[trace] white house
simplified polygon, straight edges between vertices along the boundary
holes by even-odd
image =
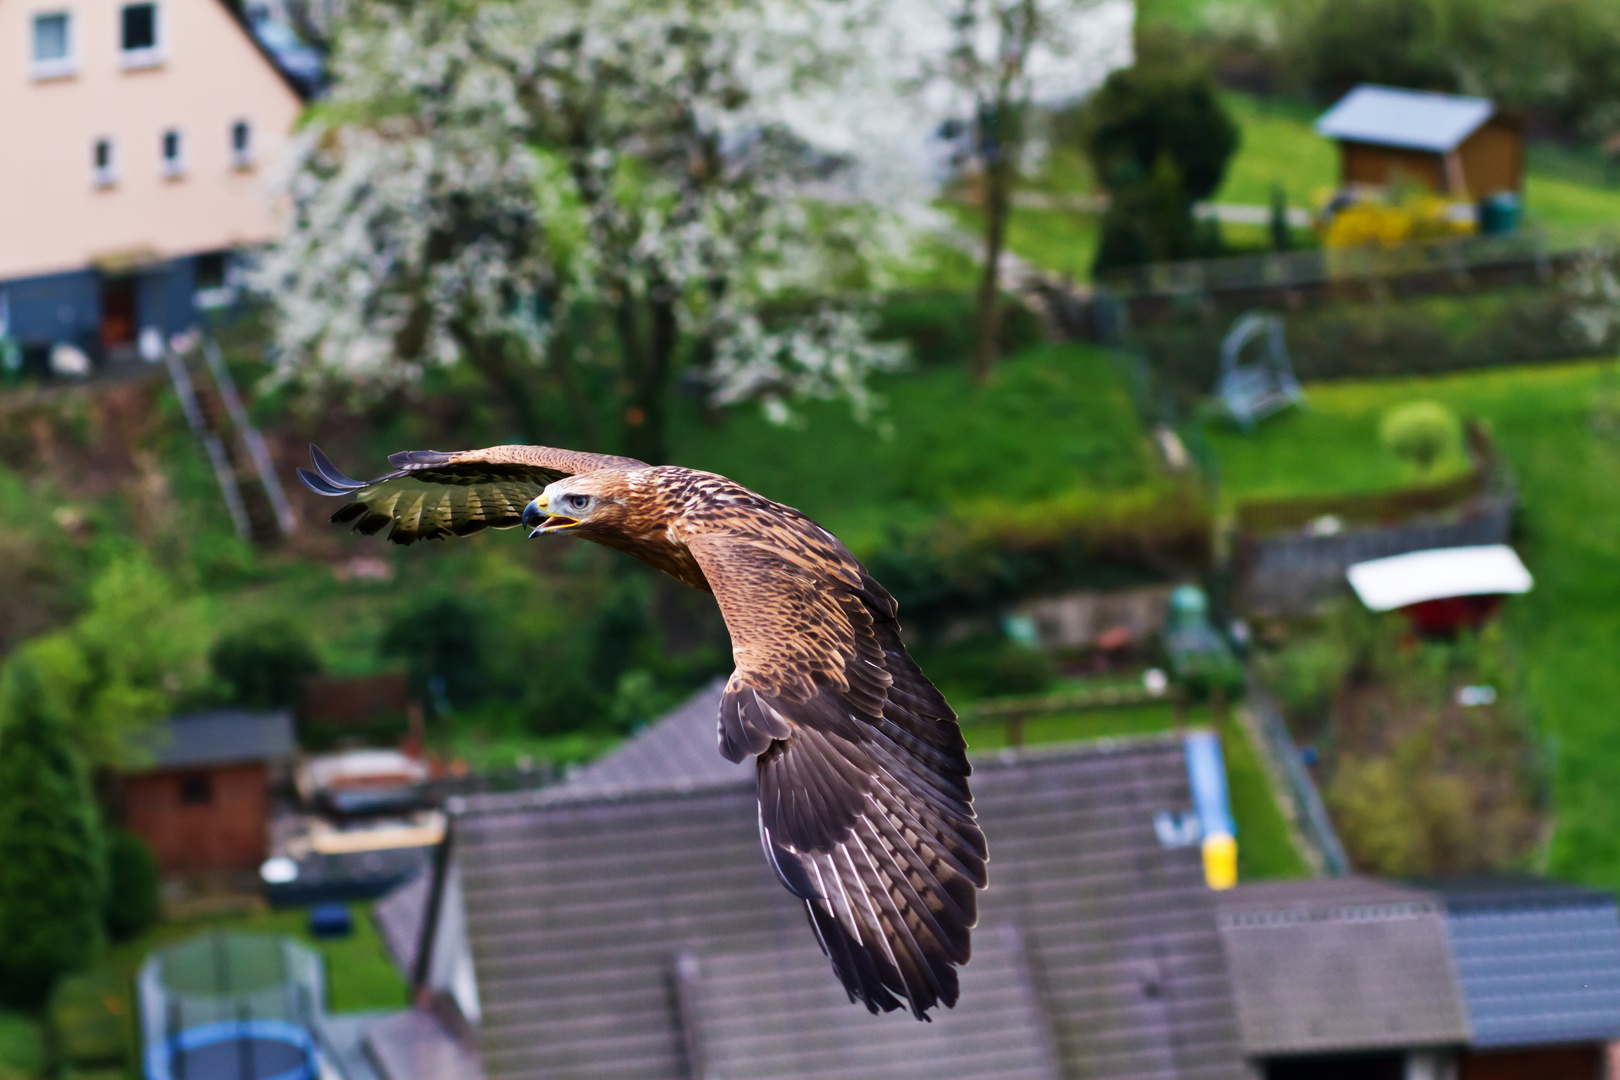
[[[115,364],[133,357],[142,329],[174,334],[198,323],[200,307],[218,302],[229,280],[231,251],[269,240],[276,230],[264,177],[292,131],[308,86],[295,81],[244,21],[222,0],[7,0],[0,4],[0,217],[0,337],[20,344],[25,364],[44,366],[54,346],[70,345],[97,362]]]

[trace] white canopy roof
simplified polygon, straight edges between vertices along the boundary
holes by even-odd
[[[1493,115],[1494,107],[1489,99],[1417,91],[1366,84],[1356,87],[1316,121],[1317,133],[1331,138],[1446,153],[1454,149]]]
[[[1434,549],[1357,563],[1347,568],[1348,581],[1367,608],[1374,611],[1386,611],[1425,601],[1457,597],[1525,593],[1532,588],[1532,578],[1513,548],[1500,544]]]

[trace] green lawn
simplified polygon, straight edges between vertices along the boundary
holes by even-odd
[[[41,1029],[33,1017],[10,1011],[0,1010],[0,1080],[31,1080],[42,1073],[45,1066],[45,1050]]]
[[[927,524],[943,511],[979,504],[982,499],[1033,502],[1081,489],[1123,491],[1150,482],[1159,471],[1122,379],[1103,352],[1087,346],[1042,346],[1003,361],[990,388],[975,387],[963,364],[929,368],[879,381],[888,403],[877,424],[857,424],[845,403],[809,403],[803,407],[804,425],[786,428],[771,425],[756,409],[735,410],[722,425],[705,423],[695,409],[675,421],[672,439],[673,458],[688,466],[716,471],[802,510],[836,533],[859,555],[884,543],[895,525]]]
[[[1589,421],[1605,376],[1603,365],[1590,362],[1456,374],[1426,379],[1396,379],[1308,386],[1310,410],[1264,423],[1252,439],[1221,427],[1207,433],[1219,459],[1225,497],[1354,489],[1383,468],[1365,460],[1378,449],[1369,436],[1379,416],[1393,404],[1420,398],[1444,401],[1463,415],[1485,418],[1518,477],[1523,509],[1523,553],[1536,581],[1533,592],[1506,605],[1505,622],[1524,662],[1532,708],[1554,752],[1552,801],[1557,822],[1547,853],[1547,868],[1556,875],[1612,887],[1620,886],[1620,801],[1613,796],[1620,765],[1620,487],[1620,440],[1594,434]]]
[[[1306,876],[1307,868],[1290,839],[1287,825],[1272,793],[1263,766],[1240,725],[1226,721],[1220,727],[1238,843],[1240,881]],[[1027,745],[1049,744],[1159,734],[1175,730],[1174,707],[1167,702],[1031,717],[1025,723],[1024,740]],[[1007,745],[1007,730],[1003,721],[972,721],[964,726],[971,753],[989,753]],[[1190,726],[1212,726],[1212,717],[1207,707],[1190,708],[1184,721]]]
[[[1241,144],[1228,166],[1226,178],[1214,198],[1215,202],[1269,206],[1275,185],[1281,184],[1291,207],[1313,208],[1337,186],[1339,173],[1338,154],[1333,142],[1317,135],[1310,126],[1319,110],[1307,105],[1226,92],[1221,100],[1241,127]]]
[[[1212,422],[1204,431],[1218,457],[1223,512],[1246,499],[1378,492],[1412,484],[1418,479],[1410,467],[1381,444],[1379,433],[1382,409],[1344,411],[1338,408],[1342,385],[1317,385],[1308,386],[1305,406],[1286,410],[1267,420],[1259,437],[1247,437],[1225,420]],[[1450,468],[1439,466],[1429,480],[1445,480],[1467,467],[1460,457]],[[1297,447],[1301,452],[1279,452],[1278,447]]]
[[[1538,175],[1533,169],[1526,177],[1525,205],[1534,222],[1565,228],[1603,226],[1620,226],[1620,188],[1595,186],[1559,177]]]

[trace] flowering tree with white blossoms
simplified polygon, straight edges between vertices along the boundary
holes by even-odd
[[[663,460],[665,403],[679,365],[691,365],[717,405],[755,399],[780,419],[797,396],[848,397],[860,412],[870,407],[866,375],[901,363],[900,348],[871,341],[858,311],[877,256],[891,254],[904,207],[826,198],[829,182],[860,164],[820,153],[786,122],[808,83],[835,81],[852,58],[828,55],[817,41],[844,40],[860,8],[741,0],[517,0],[471,5],[454,0],[358,4],[337,39],[334,94],[303,132],[288,183],[290,226],[258,270],[257,282],[276,299],[282,374],[379,390],[417,379],[432,365],[468,364],[497,394],[527,438],[545,434],[540,395],[558,393],[587,431],[605,393],[624,426],[626,451],[651,461]],[[829,18],[843,19],[841,35],[826,32]]]

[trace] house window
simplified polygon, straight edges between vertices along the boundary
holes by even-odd
[[[201,254],[195,260],[195,282],[193,302],[200,309],[211,310],[230,306],[236,300],[236,284],[237,274],[226,251]]]
[[[230,138],[231,161],[233,168],[240,170],[251,168],[253,163],[252,144],[252,128],[247,120],[237,120],[231,125]]]
[[[117,181],[115,150],[113,140],[107,136],[94,140],[92,148],[92,176],[94,187],[112,187]]]
[[[31,74],[35,79],[55,78],[74,74],[77,67],[72,48],[70,15],[66,12],[37,13],[33,18],[32,36]]]
[[[170,179],[180,178],[185,172],[182,135],[179,129],[171,128],[163,131],[160,140],[160,157],[163,176]]]
[[[120,37],[121,62],[126,69],[151,66],[162,62],[160,46],[157,4],[152,2],[128,3],[121,8]]]
[[[180,801],[182,805],[207,805],[213,803],[213,789],[210,775],[205,772],[187,772],[180,775],[179,788]]]

